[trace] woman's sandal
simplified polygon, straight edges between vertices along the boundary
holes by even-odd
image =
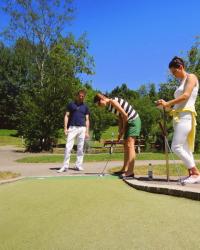
[[[119,176],[125,173],[125,171],[120,171],[122,170],[114,172],[113,171],[113,175],[115,175]]]
[[[127,175],[122,175],[122,179],[126,180],[133,179],[134,179],[134,174],[133,174],[126,176]]]

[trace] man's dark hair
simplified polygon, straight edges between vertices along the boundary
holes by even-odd
[[[176,68],[180,68],[180,66],[184,66],[182,67],[185,68],[185,65],[183,59],[179,57],[175,56],[170,62],[169,64],[169,68],[173,68],[171,67]]]
[[[77,94],[78,95],[81,93],[83,93],[85,97],[86,95],[86,90],[84,89],[82,89],[78,91]]]

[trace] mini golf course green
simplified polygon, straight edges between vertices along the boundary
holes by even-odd
[[[141,249],[194,249],[199,249],[200,202],[196,201],[162,195],[152,194],[135,190],[127,185],[122,181],[114,177],[86,177],[31,178],[8,184],[0,185],[0,250],[67,250],[75,249],[94,250],[99,249],[103,250],[122,249],[128,250]]]

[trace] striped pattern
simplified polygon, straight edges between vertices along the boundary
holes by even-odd
[[[128,116],[128,120],[135,119],[138,117],[138,114],[134,109],[128,102],[121,98],[115,97],[114,100],[116,100],[124,110],[127,114]],[[108,108],[108,111],[113,113],[117,115],[118,117],[119,115],[119,111],[114,107],[110,104]]]

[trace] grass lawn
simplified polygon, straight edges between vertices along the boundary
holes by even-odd
[[[51,163],[62,162],[63,160],[63,155],[51,155],[47,154],[49,155],[28,156],[18,160],[18,162],[27,163]],[[103,153],[101,154],[86,154],[84,158],[84,161],[87,162],[104,161],[110,158],[110,155],[107,153]],[[138,159],[164,159],[164,155],[160,153],[156,154],[150,153],[143,153],[137,156]],[[122,160],[123,158],[123,153],[114,153],[111,155],[111,159],[114,160]],[[72,162],[74,162],[76,158],[76,156],[74,153],[71,158]]]
[[[0,171],[0,181],[3,180],[15,178],[20,176],[20,174],[19,173],[15,173],[8,171]]]
[[[14,145],[20,147],[24,147],[22,140],[20,137],[17,137],[17,130],[1,129],[0,130],[0,146],[10,145]],[[102,137],[102,141],[112,139],[112,133],[114,133],[114,138],[117,138],[118,128],[117,126],[112,126],[107,129],[107,130],[103,132]],[[63,129],[60,129],[59,133],[58,144],[65,144],[66,141],[64,133],[63,134]],[[97,141],[91,141],[90,144],[91,147],[98,146],[102,146],[102,143],[101,143]],[[91,135],[92,137],[92,133],[91,131]]]
[[[176,164],[176,166],[172,164],[169,164],[169,176],[187,176],[188,174],[188,172],[186,168],[183,164]],[[158,165],[153,165],[153,176],[166,176],[166,169],[165,165],[161,165],[157,164]],[[148,168],[148,166],[136,166],[134,172],[137,177],[138,174],[138,176],[142,175],[147,176]],[[112,173],[115,171],[117,171],[121,169],[118,167],[114,167],[110,169],[109,172]],[[200,164],[197,164],[198,169],[200,169]]]
[[[22,139],[19,137],[17,137],[17,131],[15,130],[0,129],[0,146],[11,145],[17,146],[19,147],[23,147]]]
[[[24,158],[17,160],[18,162],[27,163],[59,163],[63,162],[63,157],[65,156],[58,154],[60,155],[51,155],[47,154],[49,155],[41,155],[24,157]],[[84,162],[90,162],[105,161],[110,158],[110,155],[107,153],[103,153],[101,154],[86,154],[84,158]],[[165,155],[162,153],[142,153],[137,155],[137,160],[165,160]],[[116,160],[123,160],[123,153],[113,153],[111,156],[112,161]],[[73,163],[74,162],[75,162],[76,155],[72,155],[71,159]],[[195,158],[196,159],[200,159],[200,155],[196,153]],[[175,159],[179,159],[175,156],[174,157]],[[171,155],[170,158],[171,160]]]
[[[200,203],[196,201],[162,195],[148,193],[135,190],[122,182],[121,180],[112,177],[81,177],[62,177],[60,178],[28,179],[7,185],[0,186],[0,212],[1,216],[0,223],[0,249],[3,250],[33,250],[37,249],[48,250],[53,250],[57,249],[64,250],[69,249],[78,250],[82,249],[93,250],[98,250],[107,249],[112,250],[152,249],[156,250],[165,249],[174,249],[178,250],[187,249],[199,249],[199,239]]]
[[[117,139],[118,131],[118,126],[110,126],[107,130],[102,133],[101,141],[102,139],[102,141],[107,140],[111,140],[112,138],[112,134],[114,137],[114,139]],[[62,128],[61,130],[60,128],[59,132],[59,136],[60,138],[58,140],[58,144],[65,144],[66,141],[65,136]],[[98,146],[102,146],[103,143],[101,143],[97,141],[90,141],[90,145],[91,147]],[[92,131],[90,131],[90,138],[92,138]]]

